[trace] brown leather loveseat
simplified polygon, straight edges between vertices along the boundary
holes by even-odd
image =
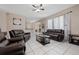
[[[12,38],[19,37],[23,36],[25,42],[27,42],[30,38],[30,32],[24,33],[24,31],[22,30],[12,30],[10,31],[9,31],[11,39]]]
[[[49,35],[51,39],[55,40],[60,42],[63,41],[64,37],[64,30],[60,29],[48,29],[47,32],[45,32],[42,34]]]
[[[0,35],[0,55],[21,55],[25,54],[25,47],[26,49],[24,41],[22,37],[18,37],[9,39],[6,39],[5,34],[1,32]]]

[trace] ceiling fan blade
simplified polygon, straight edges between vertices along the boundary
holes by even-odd
[[[42,7],[42,4],[40,4],[40,7]]]
[[[36,8],[35,4],[34,6],[33,4],[32,6]]]
[[[40,5],[31,5],[35,8],[31,11],[35,11],[38,12],[44,10],[45,10],[42,6],[42,4],[38,4]]]
[[[46,10],[43,8],[41,9],[39,10]]]
[[[34,11],[36,11],[36,9],[31,10]]]

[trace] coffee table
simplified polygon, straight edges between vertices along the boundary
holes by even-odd
[[[46,44],[50,43],[50,38],[49,40],[50,36],[42,34],[38,34],[37,36],[36,34],[36,40],[42,44],[42,45],[46,45]]]

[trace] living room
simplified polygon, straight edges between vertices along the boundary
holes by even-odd
[[[79,5],[77,4],[0,4],[0,42],[1,40],[0,45],[0,55],[78,55],[79,53],[79,45],[78,47],[79,43],[79,27],[78,29],[79,25],[79,15],[78,17],[79,13]]]

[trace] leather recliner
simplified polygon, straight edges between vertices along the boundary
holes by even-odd
[[[43,34],[51,36],[50,37],[50,39],[52,39],[60,42],[63,41],[64,37],[64,30],[60,29],[49,29],[45,32],[43,32]]]
[[[4,34],[4,33],[1,32],[0,35],[0,55],[21,55],[25,54],[25,52],[26,46],[25,48],[25,43],[22,37],[19,37],[8,39],[7,40]]]
[[[24,31],[22,30],[11,30],[10,32],[9,30],[10,36],[11,38],[23,36],[25,42],[27,42],[30,38],[30,32],[24,33]]]

